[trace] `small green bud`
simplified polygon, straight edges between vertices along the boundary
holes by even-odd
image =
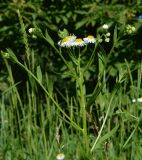
[[[126,32],[127,34],[131,34],[135,32],[136,30],[136,28],[135,27],[131,25],[127,25],[126,28]]]
[[[131,29],[134,33],[136,29],[133,25]]]
[[[64,38],[68,36],[69,36],[69,31],[68,33],[67,29],[63,29],[63,31],[59,30],[58,35],[59,37],[63,39]]]
[[[37,36],[36,35],[32,35],[33,40],[34,39],[37,39]]]
[[[108,37],[110,37],[111,33],[109,32],[107,32],[106,35]]]
[[[2,52],[2,55],[3,57],[9,59],[7,58],[11,58],[10,57],[9,53],[5,52]]]
[[[105,38],[105,42],[109,42],[110,40],[110,38]]]
[[[36,29],[34,28],[29,28],[28,31],[31,35],[32,34],[36,32]]]
[[[99,41],[97,42],[102,43],[103,39],[102,40],[101,38],[97,40]]]

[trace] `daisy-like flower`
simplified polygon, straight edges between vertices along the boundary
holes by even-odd
[[[86,45],[86,42],[81,39],[82,38],[77,38],[73,43],[72,41],[72,46],[80,46],[81,47]]]
[[[74,42],[76,38],[76,36],[72,35],[74,36],[68,36],[59,41],[58,44],[59,45],[62,47],[71,47],[72,46],[72,42]]]
[[[84,42],[89,43],[95,43],[96,42],[96,38],[94,36],[90,35],[85,38],[83,38]]]
[[[67,38],[63,38],[65,39],[59,41],[58,44],[59,45],[62,47],[71,47],[71,43],[73,42],[70,42]]]
[[[71,35],[73,36],[68,36],[63,39],[63,40],[66,39],[67,39],[71,42],[75,41],[76,37],[75,35]]]
[[[142,97],[141,97],[137,99],[133,99],[132,102],[137,102],[142,103]]]
[[[64,160],[65,156],[63,153],[59,153],[58,155],[57,153],[56,159],[59,160]]]

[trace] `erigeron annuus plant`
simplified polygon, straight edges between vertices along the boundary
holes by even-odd
[[[104,41],[105,42],[110,42],[110,38],[111,34],[108,30],[108,26],[103,26],[105,27],[103,32],[98,32],[97,38],[96,38],[92,35],[90,35],[82,39],[74,38],[74,41],[70,41],[68,37],[70,35],[67,35],[60,40],[58,44],[61,48],[61,50],[68,50],[68,54],[70,57],[71,62],[76,65],[72,65],[75,67],[73,74],[75,74],[74,77],[76,82],[77,96],[79,99],[80,112],[83,126],[82,125],[83,131],[83,139],[86,151],[90,150],[91,152],[94,150],[101,136],[101,134],[105,125],[110,108],[112,102],[111,100],[110,105],[108,108],[102,125],[98,135],[91,149],[90,149],[89,144],[88,132],[87,127],[87,120],[86,116],[87,112],[87,107],[92,105],[92,101],[95,101],[95,97],[98,95],[100,91],[96,94],[96,90],[93,91],[92,96],[89,101],[86,98],[86,88],[84,79],[85,75],[85,71],[89,69],[93,62],[95,62],[96,71],[96,75],[98,79],[97,85],[100,90],[103,84],[101,84],[101,78],[106,79],[105,75],[107,71],[106,67],[109,61],[109,59],[115,48],[117,44],[117,27],[115,27],[113,37],[113,42],[112,47],[107,55],[101,53],[105,53],[100,43]],[[81,64],[83,57],[85,54],[83,53],[82,55],[82,51],[84,47],[88,47],[87,49],[89,48],[90,43],[94,44],[94,49],[89,59],[86,64]],[[64,43],[68,44],[66,43],[67,41],[69,45],[64,46]],[[68,64],[67,60],[66,62],[65,60],[66,64]],[[67,40],[66,42],[63,40]],[[77,41],[78,43],[75,42]],[[86,51],[87,54],[87,50],[86,50]]]
[[[83,138],[84,149],[85,149],[87,153],[89,150],[89,145],[88,136],[87,125],[86,114],[87,116],[86,103],[86,88],[84,83],[85,71],[84,69],[87,68],[84,66],[82,66],[82,59],[83,55],[81,50],[83,46],[84,47],[85,47],[91,43],[94,44],[94,49],[96,45],[96,38],[92,35],[90,35],[84,38],[78,38],[74,35],[67,35],[58,42],[58,44],[61,48],[68,50],[68,54],[72,63],[73,63],[74,69],[69,68],[69,70],[74,70],[73,75],[71,75],[71,78],[74,78],[76,85],[76,92],[78,99],[79,104],[80,116],[82,120]],[[68,63],[64,58],[65,64],[69,64]],[[89,64],[85,65],[87,66]],[[94,51],[93,54],[95,53]]]

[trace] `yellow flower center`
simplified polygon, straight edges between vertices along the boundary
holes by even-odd
[[[68,42],[69,39],[67,38],[65,38],[61,41],[64,42]]]
[[[88,34],[87,38],[93,39],[94,37],[95,36],[89,35]]]
[[[77,42],[82,42],[84,41],[80,38],[78,38],[74,41]]]
[[[74,36],[69,36],[65,37],[62,41],[63,43],[66,42],[70,41],[73,37]]]

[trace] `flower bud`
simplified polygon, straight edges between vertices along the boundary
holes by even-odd
[[[107,30],[109,27],[107,24],[104,24],[102,27],[102,28]]]
[[[109,42],[110,40],[110,38],[105,38],[105,42]]]

